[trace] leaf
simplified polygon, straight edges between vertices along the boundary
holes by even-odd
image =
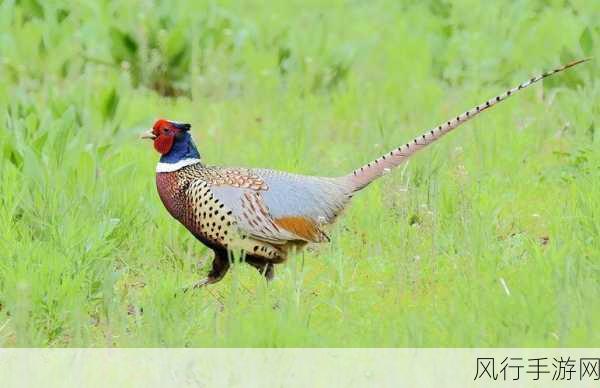
[[[98,146],[96,151],[98,156],[101,158],[102,158],[107,151],[112,147],[112,144],[103,144],[105,145]]]
[[[64,9],[60,8],[62,9],[58,9],[56,13],[56,18],[58,23],[61,23],[69,16],[70,12],[68,9]]]
[[[572,89],[576,89],[584,84],[584,83],[581,77],[581,71],[566,71],[558,77],[549,77],[543,80],[543,88],[545,92],[557,87],[566,87]],[[563,47],[560,55],[561,63],[568,63],[572,61],[578,57],[573,51],[566,47]]]
[[[429,5],[429,9],[432,14],[444,20],[448,20],[451,15],[452,6],[452,2],[440,0],[433,0]]]
[[[13,147],[9,144],[5,144],[5,151],[6,159],[12,163],[18,170],[21,170],[23,165],[23,156]]]
[[[36,113],[29,113],[25,119],[25,125],[28,131],[34,133],[38,130],[39,126],[39,119]]]
[[[125,60],[132,62],[132,60],[137,53],[138,49],[138,45],[134,38],[131,35],[116,28],[111,28],[110,32],[111,48],[111,52],[114,59],[118,62]]]
[[[586,27],[581,34],[579,39],[579,43],[583,51],[587,56],[591,55],[593,47],[593,43],[592,34],[589,28],[590,27]]]
[[[593,121],[590,125],[590,126],[587,131],[590,137],[591,142],[593,142],[595,137],[595,127]]]
[[[187,58],[188,51],[186,47],[182,47],[180,51],[170,56],[168,66],[169,64],[169,68],[179,67],[181,63],[185,65],[187,61],[183,61]]]
[[[278,63],[280,74],[285,75],[288,71],[290,66],[289,65],[289,60],[291,56],[291,51],[288,47],[282,46],[279,47],[278,56]]]
[[[103,105],[103,109],[102,111],[105,122],[111,120],[114,118],[119,101],[119,97],[115,89],[113,87],[104,100]]]
[[[171,32],[164,43],[165,49],[165,55],[169,58],[169,62],[173,62],[173,58],[180,56],[182,51],[189,50],[189,43],[188,38],[181,29],[176,29]]]
[[[347,78],[350,68],[350,64],[343,62],[338,62],[333,65],[331,69],[332,75],[327,85],[329,89],[336,87],[339,83],[343,81]]]
[[[32,143],[32,147],[38,154],[41,153],[43,148],[45,144],[48,139],[48,132],[43,132],[42,134],[35,139]]]
[[[40,3],[36,0],[27,0],[22,3],[22,7],[24,11],[24,14],[27,19],[37,18],[44,19],[44,9]]]
[[[568,63],[574,60],[576,57],[572,50],[567,47],[563,47],[560,54],[561,63]]]

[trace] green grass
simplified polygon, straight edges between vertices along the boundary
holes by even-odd
[[[600,119],[600,2],[584,1],[457,2],[451,6],[444,1],[366,2],[355,1],[235,2],[149,6],[151,2],[86,1],[72,5],[36,0],[0,1],[0,343],[4,346],[417,346],[493,347],[600,346]],[[533,87],[470,122],[360,193],[331,231],[332,243],[314,247],[278,266],[276,279],[268,286],[249,265],[237,265],[219,285],[176,297],[173,292],[205,275],[211,253],[167,214],[153,184],[157,155],[149,143],[137,139],[159,116],[193,123],[193,133],[207,164],[267,167],[308,174],[341,175],[456,114],[544,70],[586,55],[596,59]]]

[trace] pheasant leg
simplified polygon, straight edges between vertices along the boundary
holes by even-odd
[[[206,278],[202,279],[187,287],[185,287],[183,291],[186,292],[192,289],[200,288],[210,284],[214,284],[222,279],[230,268],[230,264],[228,256],[226,251],[215,250],[215,257],[214,257],[211,270]]]
[[[252,256],[247,256],[245,262],[257,269],[268,281],[272,280],[274,276],[274,264],[265,260],[261,258]]]

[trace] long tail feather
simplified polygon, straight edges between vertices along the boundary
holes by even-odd
[[[401,164],[416,152],[424,148],[439,139],[446,134],[477,115],[511,96],[517,92],[547,77],[589,60],[589,58],[571,62],[565,65],[532,78],[509,90],[455,117],[415,138],[411,141],[387,153],[365,165],[355,170],[346,177],[349,181],[354,191],[360,190],[379,177],[383,175],[391,169]]]

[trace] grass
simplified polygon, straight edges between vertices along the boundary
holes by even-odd
[[[0,0],[0,342],[4,346],[252,346],[493,347],[600,346],[600,173],[599,110],[600,5],[594,1],[446,2],[441,0],[426,2],[242,2],[230,1],[172,5],[149,2],[84,1],[74,5],[29,0],[16,2]],[[546,69],[585,55],[596,59],[535,86],[470,122],[362,192],[331,231],[332,244],[313,247],[277,268],[277,278],[268,286],[249,265],[237,265],[220,284],[176,298],[173,292],[204,275],[210,263],[210,252],[169,216],[159,201],[154,184],[155,151],[136,137],[159,116],[189,122],[207,164],[267,167],[308,174],[341,175],[454,115]]]

